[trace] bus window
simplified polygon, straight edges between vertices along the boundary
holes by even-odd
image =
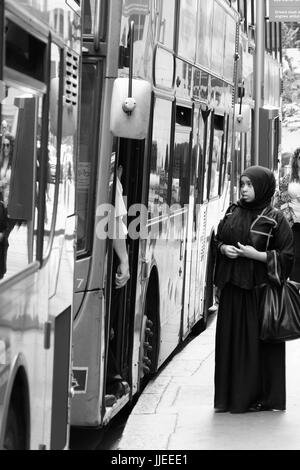
[[[83,35],[93,36],[95,33],[96,27],[96,22],[99,22],[98,13],[97,8],[100,8],[101,12],[100,13],[100,22],[99,26],[100,30],[100,38],[104,40],[105,32],[105,26],[104,22],[105,16],[102,11],[105,7],[105,2],[102,0],[83,0]]]
[[[0,165],[0,193],[1,205],[7,209],[8,218],[6,222],[1,222],[2,229],[0,229],[2,241],[1,252],[2,275],[10,276],[15,274],[27,267],[29,263],[33,261],[34,213],[34,205],[35,191],[34,182],[35,178],[36,140],[36,134],[38,99],[33,95],[24,92],[9,85],[6,89],[6,96],[1,103],[1,119],[2,123]],[[41,106],[41,99],[38,104]]]
[[[227,165],[228,161],[228,155],[230,155],[230,151],[229,132],[229,116],[227,116],[225,123],[225,130],[224,132],[225,140],[223,148],[222,158],[221,167],[220,183],[219,194],[221,195],[223,194],[225,182]]]
[[[202,202],[203,198],[203,193],[204,181],[206,181],[207,166],[205,164],[205,156],[204,152],[205,138],[205,133],[206,125],[201,111],[196,113],[194,125],[194,129],[195,129],[194,133],[195,145],[197,145],[198,149],[199,156],[198,157],[199,161],[197,165],[197,170],[195,175],[196,181],[196,192],[195,201],[198,205]]]
[[[151,59],[150,43],[153,40],[152,35],[152,19],[150,13],[151,12],[149,0],[124,0],[123,5],[123,14],[121,22],[120,49],[120,68],[129,66],[130,32],[129,34],[131,22],[134,22],[134,59],[133,64],[134,74],[136,77],[147,78],[151,77],[149,66]]]
[[[211,45],[212,55],[212,64],[211,62],[212,67],[218,74],[223,75],[223,71],[224,63],[223,65],[224,57],[224,43],[225,21],[225,14],[223,8],[216,2],[214,2],[213,28],[213,41]],[[233,51],[230,57],[232,57],[234,53],[234,49]]]
[[[85,0],[84,3],[84,14],[83,21],[84,19],[83,29],[83,33],[87,35],[89,35],[94,34],[95,26],[95,0]]]
[[[231,16],[227,15],[226,20],[226,28],[224,45],[225,49],[224,56],[224,77],[228,80],[232,81],[234,74],[234,62],[232,58],[235,52],[235,43],[236,31],[235,20]]]
[[[172,169],[172,184],[171,205],[176,204],[184,205],[184,204],[188,203],[189,191],[189,155],[191,131],[191,109],[181,107],[177,105],[176,114],[175,142],[174,149],[174,153]]]
[[[156,99],[154,111],[153,124],[153,133],[151,157],[149,199],[149,208],[153,210],[155,204],[161,205],[165,203],[166,205],[168,198],[168,179],[169,175],[170,153],[171,118],[172,114],[172,102],[161,99]]]
[[[223,157],[224,139],[224,117],[222,116],[214,115],[213,120],[213,133],[211,137],[211,144],[209,164],[209,172],[208,191],[209,199],[213,198],[218,196],[220,187],[221,170],[221,166]]]
[[[58,100],[59,94],[60,60],[60,50],[56,45],[52,44],[51,47],[51,69],[50,102],[50,115],[49,124],[48,147],[47,180],[47,184],[45,206],[44,233],[44,245],[43,243],[44,256],[47,253],[54,229],[53,224],[53,215],[55,212],[54,208],[57,198],[57,190],[58,182],[57,180],[60,175],[59,161],[60,163],[60,151],[58,148],[58,124],[59,102]]]
[[[178,53],[194,61],[196,53],[196,32],[197,28],[196,24],[197,16],[197,2],[192,2],[189,0],[182,0],[180,3],[180,18],[179,22],[178,45]]]
[[[171,49],[173,49],[174,43],[174,31],[175,9],[175,0],[161,0],[161,7],[159,12],[158,27],[158,41],[166,46]]]
[[[89,252],[91,245],[93,229],[93,225],[91,220],[94,203],[94,182],[95,172],[91,172],[95,145],[95,134],[94,127],[91,123],[91,115],[94,115],[95,108],[99,102],[96,93],[97,88],[96,83],[99,79],[99,69],[95,64],[87,63],[83,65],[82,73],[83,77],[82,81],[81,104],[81,111],[80,148],[77,167],[77,199],[76,203],[77,207],[78,222],[77,231],[77,251],[83,254]],[[92,122],[96,122],[94,118]]]
[[[212,114],[208,111],[202,111],[201,113],[203,121],[203,156],[200,168],[201,168],[202,178],[203,183],[202,186],[203,190],[202,199],[201,203],[207,201],[208,197],[207,191],[209,176],[209,161],[211,133],[211,124]],[[201,116],[200,119],[201,121]]]
[[[197,59],[197,63],[209,68],[211,64],[211,55],[212,33],[212,29],[213,7],[214,3],[210,1],[204,0],[199,0],[199,18],[198,23],[202,25],[198,30],[198,36]]]

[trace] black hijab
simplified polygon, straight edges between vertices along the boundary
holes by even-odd
[[[274,175],[272,171],[267,168],[260,166],[251,166],[244,171],[241,177],[245,176],[249,178],[254,188],[255,196],[255,200],[249,203],[246,202],[241,199],[238,203],[238,205],[246,209],[253,210],[262,210],[266,207],[270,205],[273,196],[275,192],[276,187],[276,183]]]
[[[256,218],[264,209],[270,205],[272,197],[275,191],[276,185],[275,178],[272,171],[267,168],[259,166],[253,166],[246,169],[241,176],[245,176],[249,178],[254,188],[255,198],[250,204],[241,199],[238,201],[235,210],[233,207],[229,217],[225,217],[219,227],[218,231],[221,241],[226,244],[237,246],[237,242],[244,244],[251,244],[250,233],[250,229],[251,225]]]

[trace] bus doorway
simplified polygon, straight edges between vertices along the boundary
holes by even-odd
[[[119,181],[114,185],[116,192],[114,205],[116,209],[121,202],[117,202],[118,194],[117,184],[121,184],[123,202],[127,213],[123,217],[123,222],[126,227],[127,235],[125,240],[129,261],[129,267],[130,277],[125,286],[116,290],[115,281],[120,261],[112,242],[111,247],[112,253],[108,254],[108,259],[113,260],[108,265],[108,274],[110,293],[107,297],[109,304],[109,316],[107,330],[107,338],[108,342],[107,352],[106,397],[105,402],[106,408],[113,405],[119,399],[128,393],[132,383],[132,354],[133,348],[132,339],[134,335],[134,317],[138,266],[139,244],[139,224],[135,225],[135,219],[140,215],[138,211],[142,198],[143,170],[143,158],[145,146],[145,140],[116,139],[114,143],[114,175]],[[118,376],[119,380],[113,380],[113,375]],[[134,226],[134,233],[129,229]]]

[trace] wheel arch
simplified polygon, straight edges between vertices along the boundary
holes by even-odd
[[[151,354],[151,364],[150,373],[152,374],[156,372],[158,366],[158,362],[160,346],[160,332],[161,328],[160,323],[160,304],[159,281],[159,275],[158,270],[155,264],[153,264],[150,271],[146,284],[143,299],[143,307],[141,319],[140,335],[141,333],[140,342],[140,349],[142,346],[143,324],[143,320],[145,316],[153,323],[153,331],[152,342],[153,348]]]
[[[1,413],[0,447],[3,450],[9,409],[12,405],[18,412],[18,417],[20,417],[20,421],[24,427],[24,435],[23,440],[25,449],[30,449],[30,394],[28,376],[25,358],[22,354],[19,354],[12,365],[4,398],[4,406]]]

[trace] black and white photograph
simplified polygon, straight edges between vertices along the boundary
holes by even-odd
[[[78,451],[97,450],[106,467],[128,465],[136,468],[198,465],[205,451],[300,451],[300,0],[0,0],[0,450]]]

